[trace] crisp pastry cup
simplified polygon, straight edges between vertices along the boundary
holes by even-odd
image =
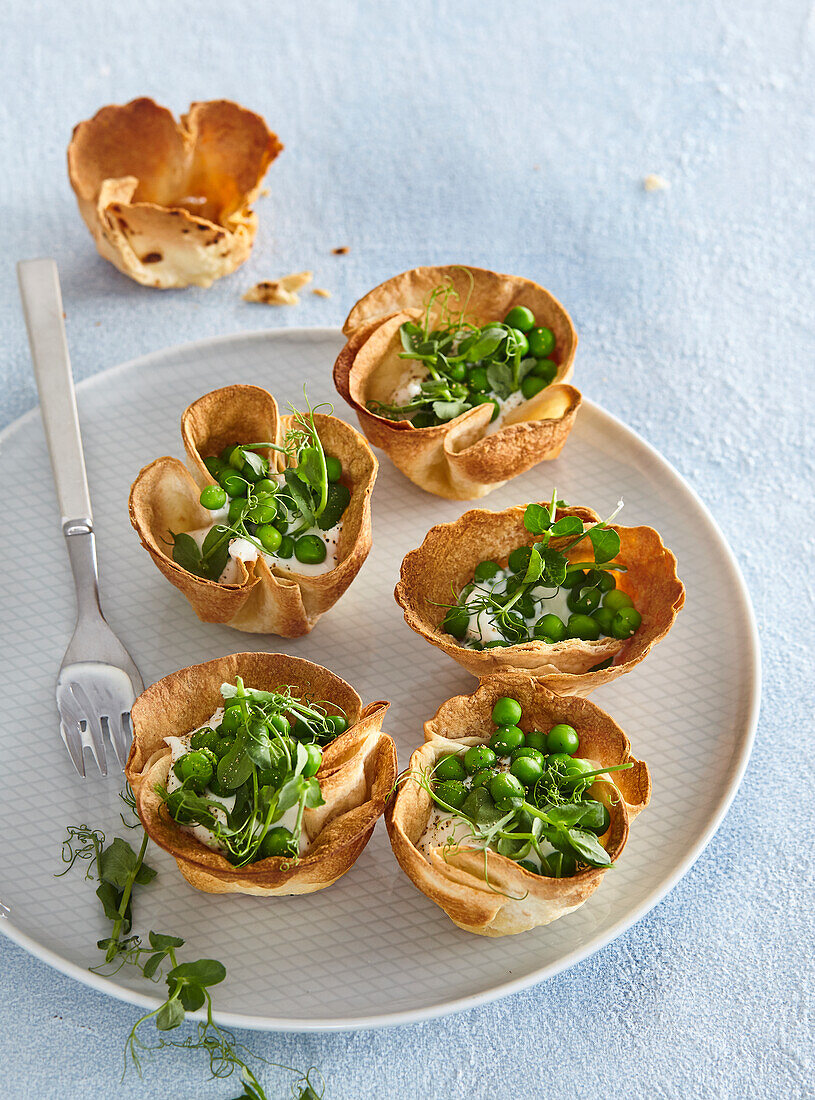
[[[120,105],[107,106],[76,126],[68,149],[69,178],[82,214],[101,255],[124,273],[143,285],[161,288],[208,285],[234,270],[249,257],[257,228],[257,217],[251,210],[267,168],[283,148],[262,117],[228,100],[193,103],[178,124],[171,112],[145,97]]]
[[[267,441],[280,443],[292,424],[293,416],[280,414],[275,399],[263,388],[247,385],[232,385],[206,394],[184,410],[180,427],[190,469],[177,459],[165,455],[141,470],[132,486],[129,505],[131,522],[146,550],[165,577],[186,596],[201,621],[223,623],[247,633],[265,633],[294,638],[309,633],[321,615],[332,607],[353,581],[371,549],[371,496],[379,462],[360,433],[331,415],[314,413],[316,430],[326,450],[343,463],[342,480],[351,491],[337,545],[337,566],[323,574],[309,575],[274,570],[261,555],[255,562],[236,562],[241,579],[236,584],[224,584],[195,576],[172,560],[169,532],[187,532],[212,523],[212,515],[199,501],[201,487],[214,482],[202,459],[219,453],[228,443]],[[267,452],[271,468],[277,468],[277,452]]]
[[[156,682],[137,698],[131,712],[133,739],[126,770],[142,824],[152,840],[174,857],[182,874],[192,886],[207,893],[237,893],[267,896],[311,893],[331,885],[350,869],[368,842],[396,778],[396,752],[392,739],[380,729],[389,703],[382,701],[364,706],[352,687],[329,670],[303,659],[272,653],[237,653],[177,671]],[[236,869],[220,852],[208,848],[171,818],[155,786],[165,787],[172,761],[165,737],[182,735],[204,724],[222,703],[221,684],[234,682],[241,675],[246,686],[271,691],[284,685],[347,716],[349,728],[326,747],[317,776],[325,805],[304,811],[304,826],[311,844],[302,858],[270,857]]]
[[[415,268],[382,283],[355,304],[342,328],[349,340],[334,365],[335,387],[357,414],[362,429],[373,444],[382,448],[405,476],[427,491],[452,500],[478,499],[543,460],[558,456],[574,423],[581,400],[580,392],[569,384],[578,337],[567,311],[547,290],[527,279],[486,270],[451,266]],[[409,368],[399,354],[403,349],[398,331],[404,322],[421,320],[430,292],[442,283],[449,283],[467,305],[466,317],[479,325],[502,318],[514,306],[527,306],[534,312],[538,324],[551,328],[557,340],[553,356],[559,367],[553,383],[509,413],[505,424],[488,434],[493,406],[481,405],[440,426],[417,429],[408,421],[392,421],[369,410],[368,401],[387,402]]]
[[[386,824],[395,856],[416,887],[442,908],[454,923],[466,931],[487,936],[513,935],[551,922],[579,907],[598,887],[607,868],[588,868],[561,879],[536,875],[496,852],[457,845],[419,847],[431,814],[432,798],[416,778],[434,767],[440,757],[488,741],[495,728],[490,715],[496,700],[506,695],[518,700],[523,709],[522,729],[548,729],[561,721],[574,727],[580,737],[580,756],[596,762],[599,767],[632,762],[633,768],[601,776],[589,787],[590,796],[606,804],[610,815],[609,830],[599,839],[613,862],[619,858],[628,837],[630,821],[649,803],[651,783],[647,765],[631,756],[629,739],[612,718],[586,699],[558,696],[529,675],[505,673],[485,679],[472,695],[450,698],[425,725],[426,742],[411,755],[408,771],[402,777],[386,811]]]
[[[466,512],[454,522],[431,527],[421,546],[405,555],[394,596],[411,628],[480,679],[505,670],[523,671],[543,681],[550,689],[564,695],[587,695],[597,687],[631,670],[667,634],[684,603],[685,589],[676,572],[677,560],[653,528],[611,525],[620,537],[621,548],[616,560],[627,567],[627,572],[615,573],[618,589],[630,595],[643,621],[630,639],[601,638],[596,641],[569,639],[553,644],[535,640],[512,646],[480,650],[467,649],[441,627],[447,608],[466,584],[472,581],[474,569],[483,560],[493,560],[506,567],[508,556],[516,547],[538,541],[524,526],[525,506],[515,506],[500,512],[477,509]],[[595,523],[601,518],[589,508],[565,507],[557,509],[557,519],[574,514],[586,523]],[[586,560],[585,542],[566,553],[570,561]],[[552,539],[554,549],[566,544],[569,538]],[[609,667],[595,667],[610,661]]]

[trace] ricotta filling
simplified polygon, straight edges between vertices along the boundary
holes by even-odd
[[[508,567],[499,571],[486,581],[474,582],[474,589],[465,599],[463,605],[468,611],[468,623],[463,644],[471,642],[485,643],[504,640],[504,636],[495,625],[496,616],[501,612],[500,608],[486,608],[479,610],[479,606],[485,595],[499,596],[506,593],[508,579],[514,574]],[[523,617],[530,638],[539,619],[546,614],[553,614],[566,623],[572,613],[567,604],[569,590],[559,587],[549,587],[538,585],[528,592],[535,604],[532,617]],[[517,610],[517,604],[512,610]]]
[[[337,547],[343,524],[342,519],[330,529],[323,531],[315,525],[299,533],[303,535],[317,535],[325,542],[327,550],[325,561],[318,563],[301,563],[295,556],[285,559],[261,549],[245,538],[234,537],[229,543],[229,559],[217,582],[224,584],[240,584],[241,572],[238,562],[251,563],[262,557],[274,572],[314,576],[324,574],[335,568],[338,563]],[[228,508],[212,513],[214,521],[207,526],[187,532],[201,549],[208,533],[216,524],[227,522]]]

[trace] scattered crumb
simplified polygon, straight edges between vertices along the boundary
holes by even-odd
[[[324,288],[313,288],[312,294],[322,298],[331,298],[331,292]]]
[[[342,246],[331,249],[334,255],[343,255],[347,254],[350,250],[349,246]]]
[[[259,193],[260,197],[268,197],[271,193],[271,189],[268,187],[263,187]]]
[[[670,188],[670,182],[656,174],[647,174],[643,180],[643,187],[645,191],[650,192],[666,190]]]
[[[299,296],[297,292],[312,280],[312,272],[308,271],[287,275],[277,280],[260,282],[245,293],[243,297],[244,301],[274,305],[295,305],[299,303]]]
[[[102,322],[101,321],[97,321],[96,323],[95,321],[95,327],[97,327],[101,326]]]

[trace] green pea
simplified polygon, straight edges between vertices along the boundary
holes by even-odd
[[[518,865],[531,873],[538,875],[540,874],[539,868],[529,860],[525,859],[517,861]]]
[[[571,761],[571,757],[568,753],[562,752],[558,752],[556,753],[550,753],[548,757],[548,764],[553,767],[557,765],[569,763]]]
[[[473,774],[480,770],[494,765],[496,760],[496,752],[486,745],[476,745],[470,747],[464,755],[463,761],[464,767],[469,774]]]
[[[457,363],[448,364],[447,371],[448,376],[456,382],[464,382],[467,376],[466,365],[462,362]]]
[[[296,540],[294,547],[295,555],[298,561],[305,564],[321,564],[327,557],[327,546],[323,539],[316,535],[303,535]]]
[[[211,476],[217,480],[218,476],[223,470],[224,463],[217,456],[209,456],[203,460],[204,464]]]
[[[525,741],[525,736],[522,730],[516,725],[511,725],[498,728],[490,738],[489,747],[500,756],[510,755],[512,751],[524,745]]]
[[[303,776],[307,778],[314,776],[318,771],[322,762],[322,751],[318,745],[314,743],[310,743],[305,745],[308,758],[302,772]]]
[[[564,640],[567,635],[567,628],[565,623],[556,615],[548,613],[539,620],[534,629],[534,634],[535,638],[554,643]]]
[[[611,632],[614,638],[619,639],[625,639],[630,637],[634,634],[641,624],[642,618],[639,612],[633,607],[622,607],[614,616],[612,623]]]
[[[513,572],[518,573],[525,572],[528,566],[531,555],[531,547],[527,545],[516,548],[510,554],[508,560],[509,567]]]
[[[228,448],[227,452],[224,456],[228,464],[234,469],[238,471],[242,471],[245,464],[245,460],[243,451],[240,445],[236,444]]]
[[[168,794],[166,800],[166,804],[168,811],[173,819],[180,824],[192,823],[188,812],[182,808],[182,802],[185,794],[182,790],[178,789]]]
[[[567,572],[566,578],[561,583],[561,587],[571,589],[580,586],[585,586],[586,574],[583,570],[572,570]]]
[[[266,552],[273,554],[278,550],[282,541],[282,535],[274,526],[267,524],[258,527],[256,535]]]
[[[522,716],[522,709],[520,704],[514,699],[510,697],[501,697],[495,703],[491,714],[493,722],[499,726],[516,727]]]
[[[490,398],[489,399],[480,403],[492,405],[493,409],[490,419],[491,423],[495,421],[500,414],[501,410],[501,404],[496,398]]]
[[[510,309],[504,318],[504,323],[508,326],[518,330],[522,333],[526,333],[533,329],[535,322],[535,316],[529,308],[524,306],[517,306]]]
[[[234,706],[232,707],[227,707],[220,725],[220,730],[221,734],[235,734],[243,723],[242,713],[238,707]]]
[[[581,614],[574,614],[569,617],[567,625],[567,633],[569,638],[576,638],[584,640],[598,640],[600,633],[600,626],[598,622],[589,616]]]
[[[237,498],[246,497],[247,491],[247,483],[244,478],[232,472],[220,475],[219,480],[222,487],[226,492],[230,498]]]
[[[274,481],[268,478],[260,478],[255,484],[255,491],[257,495],[274,495],[278,489],[278,484]]]
[[[510,766],[510,774],[516,778],[526,787],[533,786],[543,774],[543,761],[527,755],[516,759]]]
[[[411,421],[414,428],[421,429],[436,426],[437,420],[434,413],[420,409],[413,417]]]
[[[566,754],[570,756],[579,750],[579,739],[575,730],[571,725],[564,723],[558,723],[551,728],[546,736],[546,746],[549,753],[556,754]]]
[[[564,773],[568,780],[568,786],[575,786],[584,777],[589,773],[595,771],[595,766],[591,761],[577,757],[572,757],[565,766]]]
[[[454,605],[448,609],[442,622],[442,629],[460,641],[465,637],[468,627],[470,618],[469,613],[465,607],[461,605]]]
[[[190,745],[193,750],[206,748],[215,751],[215,747],[219,740],[219,734],[211,727],[203,727],[195,732],[190,739]]]
[[[530,374],[536,377],[543,379],[545,385],[549,385],[555,379],[558,369],[558,365],[551,359],[545,358],[536,360],[535,366],[531,369]]]
[[[523,803],[525,796],[524,786],[517,777],[507,772],[503,772],[494,777],[489,783],[489,792],[499,809],[507,810],[517,808]]]
[[[269,720],[274,729],[282,735],[285,736],[289,735],[291,731],[291,724],[288,718],[284,715],[275,715]]]
[[[500,571],[500,567],[496,561],[489,560],[478,563],[474,571],[474,581],[481,582],[489,581]]]
[[[556,344],[556,340],[552,330],[546,327],[537,327],[531,329],[528,334],[529,347],[532,354],[537,359],[545,359],[549,357],[554,349]]]
[[[342,464],[339,459],[334,456],[326,455],[325,459],[327,475],[330,482],[337,482],[342,474]]]
[[[285,855],[296,854],[295,841],[293,834],[286,828],[280,826],[268,829],[261,842],[258,854],[261,859],[284,856]]]
[[[516,328],[514,332],[514,335],[516,347],[516,353],[520,353],[522,359],[529,351],[529,345],[527,337],[520,329]]]
[[[541,378],[530,374],[521,382],[521,392],[524,398],[528,400],[534,397],[546,387],[546,382]]]
[[[217,765],[217,759],[214,753],[208,748],[201,748],[182,755],[173,766],[174,773],[182,782],[186,782],[196,790],[200,791],[204,789],[210,780]]]
[[[219,485],[207,485],[201,492],[199,499],[202,506],[209,510],[218,510],[224,507],[228,498],[225,490]]]
[[[586,575],[586,582],[587,586],[598,587],[603,594],[615,588],[616,582],[613,574],[609,571],[601,569],[590,569]]]
[[[462,781],[466,778],[467,770],[459,757],[455,754],[450,754],[440,758],[437,763],[433,771],[433,780],[439,783],[451,780]]]
[[[612,624],[615,614],[609,609],[604,607],[600,607],[592,612],[592,617],[599,623],[602,634],[607,636],[611,636],[612,630]]]
[[[596,824],[581,823],[581,827],[585,828],[599,836],[603,836],[610,826],[610,813],[607,806],[600,802],[593,800],[586,800],[585,804],[592,807],[596,814],[598,819]]]
[[[530,748],[538,750],[542,755],[547,752],[546,735],[543,731],[536,730],[525,733],[525,744]]]
[[[499,774],[498,768],[488,767],[476,771],[472,778],[471,785],[471,790],[489,784],[493,777]]]
[[[328,720],[334,728],[335,736],[338,736],[346,731],[348,727],[348,721],[346,717],[341,715],[328,715]]]
[[[619,611],[624,607],[633,607],[633,601],[631,597],[620,590],[615,588],[604,595],[603,602],[603,606],[615,613]]]
[[[470,389],[476,393],[484,393],[488,392],[489,384],[486,367],[475,367],[470,370],[468,380]]]
[[[291,536],[283,535],[281,541],[281,543],[277,551],[277,556],[282,559],[291,559],[294,553],[295,545],[294,540]]]
[[[468,791],[463,782],[454,780],[449,780],[434,785],[433,792],[440,800],[455,809],[460,809],[468,795]]]
[[[513,763],[518,759],[526,757],[537,760],[543,766],[544,758],[544,752],[535,747],[525,744],[512,751],[510,755],[510,759]],[[525,735],[525,740],[528,739],[528,735]]]
[[[316,737],[316,732],[308,720],[301,716],[297,716],[292,727],[292,736],[297,740],[305,744],[315,741]]]
[[[274,504],[258,503],[249,509],[248,514],[248,518],[253,522],[259,525],[266,525],[271,523],[275,518],[277,509]]]
[[[573,612],[582,615],[589,615],[597,608],[600,602],[600,590],[597,588],[582,588],[576,587],[572,588],[567,599],[567,606]]]
[[[245,497],[239,497],[234,499],[230,502],[228,515],[229,523],[234,524],[242,520],[247,511],[247,502]]]
[[[566,852],[556,851],[546,856],[542,862],[542,873],[549,877],[561,878],[568,877],[575,873],[576,867],[576,860],[574,856],[570,851]]]
[[[504,639],[494,640],[486,643],[483,647],[484,649],[499,648],[503,648],[511,646],[513,643]]]
[[[289,520],[285,511],[280,511],[273,522],[273,526],[283,535],[285,535],[289,527]]]

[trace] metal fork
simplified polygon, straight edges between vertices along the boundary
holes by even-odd
[[[106,621],[100,608],[95,536],[72,376],[63,317],[63,307],[56,262],[48,258],[19,262],[18,277],[45,431],[62,519],[62,529],[76,588],[77,624],[61,665],[56,686],[56,700],[60,718],[60,733],[77,772],[85,777],[84,749],[88,747],[103,777],[108,774],[106,735],[122,768],[125,764],[131,743],[130,710],[136,695],[143,691],[143,681],[132,659]]]

